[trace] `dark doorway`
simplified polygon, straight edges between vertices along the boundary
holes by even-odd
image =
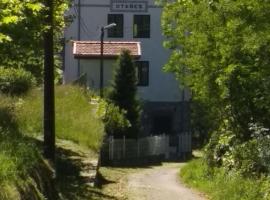
[[[172,130],[172,116],[170,115],[156,115],[153,117],[153,121],[152,132],[154,135],[167,134],[171,134]]]

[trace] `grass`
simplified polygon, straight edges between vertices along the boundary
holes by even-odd
[[[95,112],[97,105],[90,104],[91,94],[78,87],[65,85],[67,86],[57,86],[55,94],[56,94],[55,100],[56,108],[56,136],[61,139],[71,140],[77,143],[88,147],[97,151],[101,143],[104,130],[103,124],[100,119],[97,118]],[[24,98],[18,101],[16,108],[16,114],[18,122],[22,132],[28,135],[35,136],[39,136],[43,132],[42,127],[42,119],[43,115],[42,106],[43,101],[42,92],[39,88],[32,91]]]
[[[24,137],[19,131],[15,120],[15,116],[14,105],[15,99],[7,96],[0,95],[0,164],[0,200],[7,200],[12,199],[16,200],[21,198],[22,191],[30,185],[34,186],[33,189],[36,189],[34,185],[34,181],[28,174],[30,170],[39,165],[41,161],[41,155],[38,149],[36,144],[28,138]],[[42,195],[38,194],[39,193],[33,191],[33,196],[38,195],[37,199],[43,199]]]
[[[48,196],[53,193],[52,182],[51,184],[52,171],[43,160],[42,156],[40,144],[35,138],[42,135],[43,129],[43,105],[42,89],[35,89],[24,96],[20,97],[11,97],[0,94],[0,187],[0,200],[11,200],[27,199],[44,200],[44,194],[48,191]],[[57,137],[62,139],[71,140],[94,151],[98,151],[103,135],[103,124],[96,116],[95,110],[97,105],[93,105],[89,103],[91,97],[89,93],[75,86],[58,86],[56,89],[56,133]],[[77,190],[77,195],[86,193],[82,190]],[[78,185],[74,185],[74,190],[78,189]],[[82,182],[75,182],[74,184],[79,184]],[[51,196],[49,199],[57,199]],[[90,193],[91,189],[87,188]],[[98,193],[99,191],[92,191]]]
[[[211,170],[209,169],[203,159],[197,159],[193,160],[181,169],[180,177],[187,185],[195,188],[205,193],[210,199],[219,200],[261,200],[265,199],[266,200],[270,199],[270,181],[265,178],[256,179],[254,178],[245,178],[235,173],[226,172],[224,169],[218,168]]]

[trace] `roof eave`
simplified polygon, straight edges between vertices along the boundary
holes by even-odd
[[[74,57],[76,59],[99,59],[102,57],[99,55],[87,55],[75,54]],[[121,55],[103,55],[103,58],[106,59],[116,59]],[[131,55],[131,57],[135,59],[138,59],[142,56],[140,55]]]

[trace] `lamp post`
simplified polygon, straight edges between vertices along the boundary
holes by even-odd
[[[103,50],[104,32],[107,28],[108,29],[112,28],[116,26],[116,23],[111,23],[111,24],[104,26],[101,27],[101,32],[100,41],[101,45],[100,52],[101,50],[100,55],[100,97],[103,97],[103,89],[104,85],[103,81],[104,83],[103,78]]]

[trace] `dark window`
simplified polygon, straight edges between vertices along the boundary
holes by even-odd
[[[116,26],[112,28],[108,29],[108,37],[112,37],[119,38],[123,37],[123,14],[108,14],[108,24],[115,23],[116,23]]]
[[[137,73],[138,82],[138,86],[148,86],[149,84],[149,62],[147,61],[136,61]]]
[[[133,32],[134,38],[150,38],[150,15],[134,15],[134,19]]]

